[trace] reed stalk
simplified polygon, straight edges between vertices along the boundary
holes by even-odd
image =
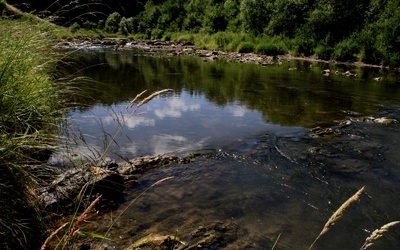
[[[323,235],[328,232],[329,229],[343,216],[345,212],[350,206],[351,205],[359,199],[365,188],[365,186],[364,186],[359,190],[351,197],[338,208],[333,214],[326,223],[323,228],[319,235],[318,235],[308,249],[312,249],[315,244],[320,238]]]
[[[384,225],[380,228],[372,232],[372,234],[368,237],[366,238],[365,242],[361,248],[360,249],[360,250],[364,250],[368,249],[372,246],[387,233],[388,233],[390,229],[400,223],[400,221],[394,221]]]

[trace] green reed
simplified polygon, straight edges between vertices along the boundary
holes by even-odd
[[[35,246],[39,244],[39,236],[43,231],[43,222],[33,189],[40,184],[40,175],[46,175],[46,171],[43,163],[54,147],[55,134],[60,115],[60,100],[58,94],[58,88],[52,75],[55,69],[56,56],[51,51],[51,40],[48,34],[44,31],[47,27],[34,20],[10,20],[3,17],[0,21],[0,107],[2,115],[0,117],[0,208],[2,212],[0,216],[0,235],[2,239],[0,249],[17,249]]]

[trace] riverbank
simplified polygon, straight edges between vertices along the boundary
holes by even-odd
[[[0,118],[0,157],[1,161],[0,176],[0,207],[2,211],[0,218],[0,249],[19,249],[38,248],[45,233],[45,229],[48,222],[39,205],[35,193],[36,188],[44,184],[47,177],[51,174],[45,162],[55,148],[55,144],[57,127],[61,121],[63,99],[59,86],[55,79],[57,74],[55,68],[58,56],[51,48],[51,39],[44,27],[30,21],[1,19],[0,24],[0,73],[0,105],[2,114]]]
[[[302,57],[289,54],[271,56],[252,53],[226,52],[227,51],[197,49],[195,43],[192,41],[173,41],[147,40],[112,38],[105,38],[101,39],[93,38],[78,38],[76,39],[66,39],[57,41],[55,47],[63,49],[100,49],[104,48],[118,50],[120,51],[134,49],[138,49],[149,54],[154,54],[157,56],[179,56],[183,55],[203,57],[206,60],[212,60],[223,59],[234,62],[259,64],[265,66],[273,64],[280,64],[289,61],[306,61],[315,62],[338,65],[344,65],[350,67],[363,67],[378,68],[388,70],[394,70],[398,72],[399,68],[393,68],[388,66],[369,64],[363,62],[353,61],[344,62],[332,60],[324,60],[312,57]]]

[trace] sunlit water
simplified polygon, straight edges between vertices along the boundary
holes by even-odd
[[[125,203],[113,214],[114,218],[142,191],[158,180],[170,176],[174,178],[152,188],[126,210],[110,232],[111,242],[100,243],[122,250],[142,237],[151,233],[178,235],[183,240],[189,241],[187,235],[200,226],[205,226],[215,221],[232,222],[238,225],[237,240],[224,247],[231,249],[270,249],[280,234],[277,249],[307,249],[334,211],[348,198],[365,185],[366,191],[361,198],[330,231],[319,240],[315,249],[359,249],[372,231],[391,221],[398,220],[400,177],[399,151],[400,125],[366,123],[354,121],[353,125],[342,129],[340,136],[325,138],[311,137],[309,130],[316,126],[326,127],[337,126],[337,121],[345,119],[357,119],[344,111],[360,112],[365,116],[400,118],[400,87],[396,73],[377,70],[351,69],[358,76],[346,77],[340,73],[350,69],[343,67],[306,62],[285,62],[281,65],[263,66],[206,60],[195,57],[153,57],[136,52],[96,51],[81,51],[77,56],[81,74],[95,81],[78,83],[87,106],[70,111],[66,135],[69,139],[68,155],[61,152],[53,156],[51,164],[62,165],[77,159],[95,159],[104,152],[110,157],[119,161],[145,155],[166,154],[180,155],[201,150],[213,150],[214,154],[198,158],[196,162],[149,171],[141,177],[137,186],[126,192]],[[126,109],[132,99],[146,88],[149,93],[169,87],[175,91],[157,97],[134,113],[134,109]],[[92,230],[104,234],[111,220],[108,215],[96,222]],[[327,68],[339,72],[325,77],[321,71]],[[381,82],[372,79],[380,76],[384,77]]]

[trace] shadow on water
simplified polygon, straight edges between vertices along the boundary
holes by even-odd
[[[127,204],[121,204],[121,209],[112,214],[113,219],[140,193],[158,180],[170,176],[175,178],[153,188],[127,209],[110,232],[111,241],[99,243],[122,250],[142,237],[152,233],[175,235],[190,243],[190,232],[201,226],[206,226],[216,221],[235,223],[238,227],[234,238],[223,247],[230,249],[271,249],[276,238],[281,235],[276,249],[307,249],[334,211],[365,184],[367,190],[361,197],[317,244],[314,249],[359,249],[372,231],[391,221],[398,220],[400,173],[398,147],[400,140],[400,124],[365,123],[360,117],[371,116],[400,119],[400,89],[396,73],[364,69],[351,69],[357,76],[350,78],[341,74],[349,69],[336,66],[306,62],[288,62],[278,65],[265,67],[221,61],[207,62],[195,57],[151,57],[133,52],[89,51],[76,60],[85,68],[83,74],[101,83],[87,88],[88,104],[69,112],[75,122],[71,129],[78,131],[85,138],[87,145],[75,145],[80,149],[88,145],[101,152],[104,139],[99,138],[116,130],[116,121],[124,116],[126,103],[146,88],[151,92],[165,88],[175,89],[174,94],[155,99],[145,110],[146,114],[127,121],[122,132],[116,137],[117,145],[110,148],[110,156],[123,155],[128,158],[148,154],[214,149],[216,154],[198,158],[196,162],[150,171],[141,177],[137,186],[126,193]],[[310,136],[309,128],[338,126],[336,120],[351,119],[351,126],[341,128],[339,133],[326,137]],[[104,233],[110,222],[110,215],[105,215],[92,228],[98,233]],[[325,77],[321,72],[329,66],[334,74]],[[378,82],[372,79],[383,75],[383,80]]]

